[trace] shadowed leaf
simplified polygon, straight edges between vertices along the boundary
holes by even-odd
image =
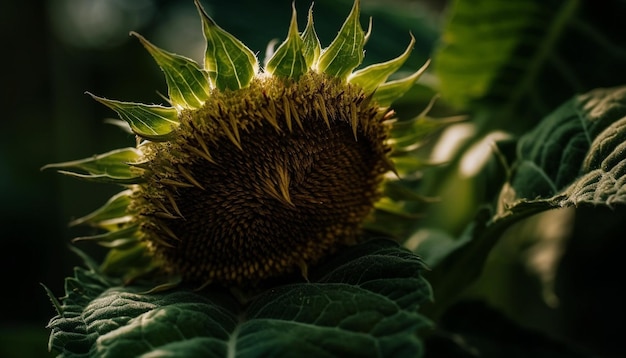
[[[127,214],[126,210],[131,200],[132,191],[126,190],[119,193],[110,198],[102,207],[83,217],[74,220],[69,224],[72,226],[84,224],[88,224],[104,228],[127,222],[130,218]]]
[[[216,287],[198,293],[184,288],[151,294],[141,294],[144,287],[123,286],[92,271],[77,268],[75,277],[66,279],[67,296],[62,301],[63,314],[52,319],[48,327],[52,329],[51,346],[66,357],[99,356],[131,357],[143,355],[226,356],[250,357],[283,355],[308,356],[357,356],[361,357],[402,356],[421,357],[423,352],[419,331],[430,326],[430,322],[416,312],[419,306],[432,298],[429,285],[420,275],[423,265],[418,257],[389,240],[375,240],[345,249],[311,272],[311,283],[294,283],[272,288],[255,295],[249,304],[242,306],[226,291]]]

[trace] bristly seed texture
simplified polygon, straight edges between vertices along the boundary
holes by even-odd
[[[414,159],[415,141],[424,136],[425,129],[417,129],[421,119],[392,122],[393,112],[388,107],[408,91],[428,66],[428,62],[410,76],[388,80],[407,61],[416,40],[412,37],[404,53],[390,60],[360,68],[368,35],[359,25],[360,0],[356,1],[335,39],[323,49],[315,32],[311,6],[305,29],[299,32],[295,4],[286,40],[270,54],[262,69],[254,52],[210,18],[199,2],[195,0],[206,42],[203,66],[186,57],[163,50],[133,32],[164,72],[168,88],[168,106],[118,101],[90,95],[116,112],[138,138],[137,147],[121,148],[85,159],[47,165],[71,176],[124,186],[124,190],[111,198],[103,207],[73,223],[88,224],[108,232],[78,239],[95,241],[110,249],[100,268],[105,273],[121,277],[127,282],[144,278],[157,283],[156,290],[174,286],[183,281],[203,287],[211,283],[242,288],[260,287],[268,279],[301,273],[306,279],[308,268],[342,246],[356,243],[365,229],[389,232],[380,224],[394,218],[405,218],[406,207],[394,193],[394,186],[413,200],[418,196],[400,183],[400,175],[420,171],[422,162]],[[398,177],[387,175],[392,170]]]
[[[389,170],[387,156],[390,150],[387,145],[389,112],[372,104],[357,86],[348,85],[327,75],[310,72],[296,81],[270,77],[256,77],[249,86],[235,91],[214,91],[201,109],[182,112],[174,138],[164,143],[147,142],[142,148],[147,160],[146,181],[134,195],[132,208],[138,212],[144,238],[173,272],[181,273],[186,280],[202,283],[218,282],[223,284],[254,283],[272,276],[302,270],[342,245],[355,243],[363,221],[372,211],[379,196],[384,173]]]

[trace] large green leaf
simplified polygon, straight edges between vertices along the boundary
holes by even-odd
[[[481,211],[476,219],[450,249],[448,255],[439,263],[428,277],[439,297],[438,307],[432,309],[438,312],[480,274],[484,263],[492,248],[506,230],[519,221],[547,210],[568,207],[613,207],[626,205],[626,87],[599,89],[577,96],[565,103],[542,121],[537,127],[518,140],[517,160],[514,164],[509,183],[502,190],[496,215],[487,209]]]
[[[543,120],[537,128],[520,139],[518,146],[518,160],[507,197],[503,197],[505,206],[517,205],[530,201],[544,201],[551,206],[560,207],[585,204],[594,205],[607,205],[626,204],[626,86],[616,88],[598,89],[576,97],[562,106]]]
[[[497,0],[478,0],[474,1],[456,0],[451,3],[448,20],[441,38],[441,45],[434,55],[433,66],[440,83],[440,89],[444,99],[463,107],[489,106],[490,110],[499,109],[504,111],[491,120],[509,124],[512,128],[523,129],[549,113],[554,108],[575,94],[585,92],[598,87],[616,86],[626,82],[626,38],[614,30],[620,27],[626,4],[623,0],[611,0],[603,2],[601,7],[590,1],[568,0],[564,1],[526,0],[501,1]]]
[[[196,292],[184,288],[145,295],[145,287],[124,286],[91,270],[77,269],[74,277],[66,280],[66,296],[62,300],[61,312],[48,324],[52,330],[50,346],[66,357],[134,357],[138,356],[201,357],[268,357],[291,356],[342,357],[386,357],[395,356],[418,357],[422,355],[422,343],[417,333],[431,324],[416,310],[431,297],[430,287],[420,274],[424,267],[419,258],[389,240],[373,240],[344,250],[310,272],[310,282],[288,284],[274,287],[254,296],[248,304],[241,304],[223,289],[211,288]]]

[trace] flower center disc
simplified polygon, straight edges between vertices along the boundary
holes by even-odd
[[[368,104],[362,94],[346,85],[310,74],[297,82],[287,83],[274,79],[229,93],[219,93],[199,110],[183,112],[178,136],[169,143],[149,143],[149,179],[140,196],[146,238],[161,257],[186,278],[194,281],[227,283],[255,281],[304,268],[341,245],[355,243],[362,222],[370,213],[380,194],[378,189],[386,170],[386,147],[387,126],[383,124],[384,112]]]

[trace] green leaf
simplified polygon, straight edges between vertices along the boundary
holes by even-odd
[[[415,43],[415,38],[411,34],[411,41],[404,53],[396,58],[386,62],[374,64],[350,74],[347,82],[358,85],[363,88],[364,93],[368,95],[375,91],[378,86],[387,80],[389,76],[397,71],[405,62],[408,58],[412,50]]]
[[[428,277],[439,297],[438,309],[455,300],[458,294],[481,273],[484,264],[492,249],[504,232],[514,224],[533,215],[549,210],[566,207],[614,207],[626,204],[626,121],[626,87],[599,89],[574,97],[545,118],[537,127],[518,140],[517,160],[514,164],[510,181],[501,191],[497,213],[483,209],[461,237],[457,239],[458,246],[450,246],[454,250],[439,263]]]
[[[110,198],[102,207],[83,217],[74,220],[69,224],[72,226],[84,224],[89,224],[98,227],[107,228],[112,226],[116,228],[118,224],[122,224],[128,222],[131,218],[131,216],[127,215],[127,209],[131,199],[132,191],[130,190],[125,190]]]
[[[466,105],[469,100],[484,97],[491,89],[491,85],[496,81],[499,70],[511,60],[516,49],[522,41],[530,41],[525,37],[532,35],[532,29],[538,22],[545,26],[550,19],[543,16],[538,16],[541,12],[541,3],[537,1],[496,1],[485,0],[477,2],[453,1],[450,18],[442,36],[443,43],[434,60],[435,72],[441,81],[441,91],[445,99],[460,106]],[[567,4],[575,4],[575,1],[566,1]],[[564,24],[559,23],[559,28]],[[561,31],[560,28],[553,31]]]
[[[313,20],[313,4],[309,9],[308,15],[308,19],[306,27],[301,36],[303,43],[303,50],[302,52],[305,59],[307,68],[311,68],[315,66],[318,62],[321,50],[321,45],[318,37],[315,30]]]
[[[573,95],[586,92],[595,88],[621,85],[626,79],[626,38],[617,34],[614,29],[621,24],[621,18],[615,14],[622,14],[626,9],[624,1],[609,1],[600,9],[590,2],[575,0],[559,1],[525,0],[502,1],[496,0],[484,0],[470,1],[456,0],[451,3],[448,19],[441,37],[440,46],[433,56],[434,73],[440,81],[440,91],[443,99],[463,108],[485,108],[502,111],[492,120],[517,126],[517,130],[526,123],[525,130]]]
[[[94,99],[117,112],[120,117],[130,125],[132,131],[139,136],[148,139],[155,141],[166,141],[171,138],[174,129],[178,127],[179,123],[178,118],[178,112],[176,108],[157,105],[148,105],[144,104],[111,100],[96,96],[88,92],[87,93]]]
[[[202,19],[204,34],[207,42],[206,46],[204,67],[208,74],[213,86],[221,90],[229,89],[234,90],[246,87],[258,71],[258,62],[256,57],[252,51],[236,38],[218,26],[208,15],[202,7],[199,1],[194,1]]]
[[[385,107],[391,105],[393,102],[401,97],[414,86],[415,83],[427,69],[430,63],[429,59],[420,69],[411,75],[404,78],[384,83],[378,87],[375,93],[374,91],[373,99],[381,106]]]
[[[293,7],[292,18],[287,39],[284,41],[269,60],[266,66],[268,72],[280,77],[291,78],[297,80],[303,74],[307,72],[308,68],[306,61],[303,55],[303,48],[304,44],[302,39],[299,34],[297,24],[297,15],[294,3]]]
[[[555,207],[575,206],[583,204],[598,205],[626,204],[626,149],[626,86],[616,88],[598,89],[572,99],[543,120],[537,128],[520,139],[518,146],[518,158],[510,188],[515,198],[507,198],[506,206],[514,205],[516,201],[527,201],[546,200],[549,205]]]
[[[343,79],[346,79],[353,69],[357,67],[363,61],[364,32],[359,21],[360,1],[356,0],[348,17],[336,37],[329,46],[322,51],[318,62],[317,69],[319,72]]]
[[[253,296],[248,304],[243,305],[223,289],[215,287],[198,292],[183,288],[158,293],[142,294],[146,287],[129,286],[84,269],[77,269],[74,277],[66,280],[66,295],[62,300],[63,314],[53,317],[48,326],[52,331],[49,345],[66,357],[134,357],[139,355],[232,357],[301,356],[338,357],[350,356],[371,357],[405,356],[420,357],[423,353],[422,343],[417,333],[430,326],[430,322],[416,312],[420,305],[431,299],[430,286],[420,275],[423,265],[418,257],[389,240],[375,240],[345,249],[311,272],[311,283],[294,283],[274,287]]]
[[[140,152],[135,148],[121,148],[85,159],[60,163],[46,165],[41,169],[59,169],[60,173],[76,177],[95,181],[122,184],[132,184],[142,182],[141,170],[129,164],[136,162],[141,156]]]
[[[157,47],[135,32],[130,33],[137,37],[143,45],[153,57],[164,73],[167,81],[169,97],[173,105],[182,107],[188,109],[195,109],[200,108],[210,95],[210,86],[207,72],[200,68],[198,64],[191,59],[165,51]]]

